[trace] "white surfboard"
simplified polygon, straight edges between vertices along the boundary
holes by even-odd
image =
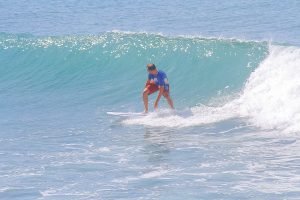
[[[136,116],[142,116],[146,114],[142,112],[107,112],[108,115],[119,116],[127,117]]]

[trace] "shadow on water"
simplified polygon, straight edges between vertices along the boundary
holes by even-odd
[[[172,141],[173,141],[172,137],[175,131],[174,129],[166,128],[147,128],[146,126],[144,136],[145,144],[144,151],[147,156],[148,156],[148,161],[152,163],[158,164],[164,162],[168,159],[172,146],[173,146]]]

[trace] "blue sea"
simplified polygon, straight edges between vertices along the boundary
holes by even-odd
[[[32,0],[0,0],[0,199],[7,200],[85,200],[89,199],[106,200],[219,200],[300,200],[300,8],[300,1],[258,0],[249,1],[239,0],[225,1],[193,0],[181,1],[177,0],[147,1],[119,0],[87,1],[71,0],[36,1]],[[161,99],[158,111],[153,109],[156,94],[150,96],[150,112],[146,115],[133,114],[143,111],[142,93],[147,77],[146,67],[147,63],[153,63],[167,74],[170,84],[170,93],[176,109],[169,110],[165,99]],[[106,112],[123,112],[129,115],[110,115]]]

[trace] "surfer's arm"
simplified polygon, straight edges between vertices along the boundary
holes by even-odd
[[[159,87],[159,92],[155,102],[154,107],[156,110],[158,107],[158,103],[164,91],[164,87],[162,86]]]

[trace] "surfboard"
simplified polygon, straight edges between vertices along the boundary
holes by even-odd
[[[146,115],[145,113],[141,112],[105,112],[109,115],[118,116],[128,117],[137,116],[141,116]]]

